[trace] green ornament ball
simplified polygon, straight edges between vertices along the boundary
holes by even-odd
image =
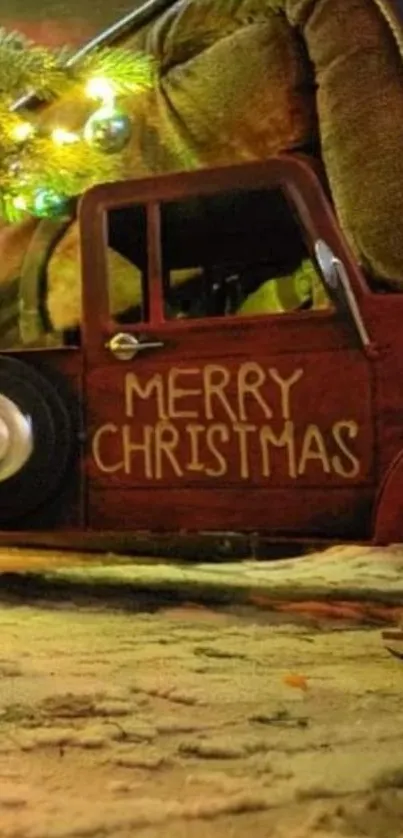
[[[88,120],[84,128],[84,138],[87,143],[103,152],[110,154],[122,151],[129,141],[132,133],[132,124],[130,119],[124,112],[117,108],[108,106],[99,109]]]
[[[67,208],[68,202],[64,196],[51,189],[44,189],[46,188],[36,191],[33,200],[33,205],[32,210],[34,215],[40,217],[63,217],[67,212]]]

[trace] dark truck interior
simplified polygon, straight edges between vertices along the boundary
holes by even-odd
[[[161,229],[165,314],[167,319],[179,317],[195,318],[218,317],[240,313],[243,302],[260,287],[271,280],[281,284],[281,279],[292,275],[310,254],[297,219],[280,190],[243,192],[234,190],[223,194],[161,204]],[[145,207],[134,206],[129,209],[111,211],[108,217],[109,245],[140,268],[145,281],[147,274],[147,238]],[[119,316],[120,322],[133,323],[147,319],[147,282],[143,281],[142,303]],[[309,307],[312,303],[308,295],[294,305],[290,299],[290,308]],[[176,284],[174,280],[175,272],[182,272],[186,279]]]

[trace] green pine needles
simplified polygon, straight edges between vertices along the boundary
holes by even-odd
[[[100,48],[76,61],[68,49],[53,51],[30,42],[22,35],[0,29],[0,216],[12,223],[27,214],[40,215],[59,215],[65,213],[68,199],[76,196],[94,184],[116,179],[120,173],[119,156],[131,136],[131,120],[125,109],[125,99],[154,86],[156,77],[156,64],[149,56],[135,55],[121,48]],[[64,130],[62,125],[55,130],[46,129],[46,119],[41,120],[41,112],[14,108],[15,101],[32,92],[45,103],[63,96],[75,96],[82,101],[87,99],[90,116],[82,130],[75,132]]]

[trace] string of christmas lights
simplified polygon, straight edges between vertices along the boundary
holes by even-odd
[[[116,179],[121,168],[118,164],[119,155],[131,140],[132,120],[125,107],[126,101],[135,93],[149,88],[155,83],[156,65],[148,56],[137,55],[120,48],[102,48],[70,66],[68,61],[69,53],[65,48],[57,53],[33,44],[17,33],[8,33],[0,29],[0,217],[9,222],[15,222],[27,215],[44,216],[62,216],[69,213],[70,201],[92,185]],[[79,131],[71,131],[62,126],[46,129],[46,121],[28,111],[14,111],[12,104],[16,97],[33,90],[47,103],[63,95],[76,93],[95,103],[95,108]]]

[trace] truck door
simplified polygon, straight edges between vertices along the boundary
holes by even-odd
[[[83,200],[81,207],[84,279],[84,340],[88,445],[86,475],[88,522],[89,529],[168,531],[254,531],[276,536],[364,537],[368,533],[374,488],[373,440],[371,418],[371,362],[365,350],[365,326],[353,318],[337,298],[321,254],[335,254],[347,271],[357,302],[366,290],[342,240],[317,179],[304,162],[280,159],[260,165],[182,175],[94,189]],[[144,244],[137,247],[137,264],[143,280],[134,282],[132,311],[119,323],[112,319],[108,307],[106,255],[106,215],[118,206],[131,210]]]

